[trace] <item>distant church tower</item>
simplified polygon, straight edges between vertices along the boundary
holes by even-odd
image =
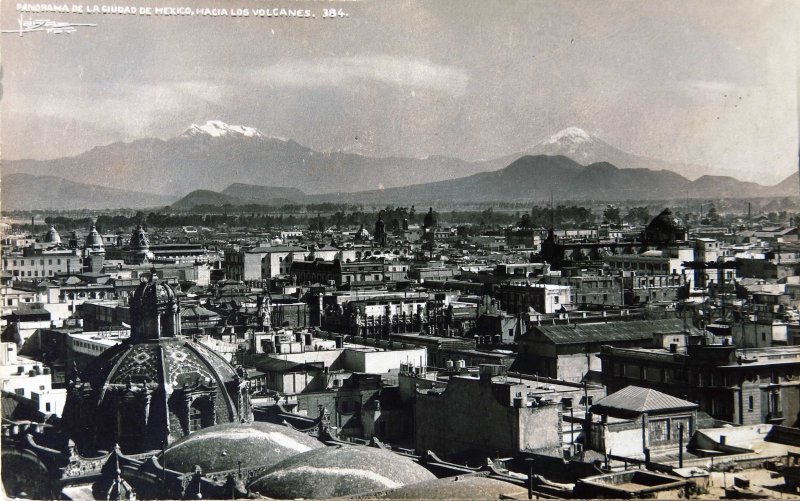
[[[382,210],[378,215],[378,219],[375,224],[373,236],[376,243],[380,246],[385,247],[386,245],[386,237],[385,224],[382,217],[383,213]]]

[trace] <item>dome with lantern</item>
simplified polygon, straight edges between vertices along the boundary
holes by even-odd
[[[171,287],[152,274],[143,278],[130,303],[131,335],[128,340],[103,352],[70,383],[62,422],[82,451],[109,450],[116,442],[125,454],[144,452],[159,449],[195,431],[218,424],[248,421],[253,419],[244,369],[231,366],[226,359],[201,343],[180,335],[180,305]]]
[[[97,230],[95,225],[93,224],[88,235],[85,240],[85,249],[94,252],[103,252],[104,248],[103,241],[101,236]]]
[[[60,236],[58,232],[52,224],[49,229],[46,233],[44,237],[44,243],[52,245],[61,245],[62,241]]]
[[[149,237],[140,223],[133,232],[130,239],[129,243],[130,249],[145,250],[149,249],[150,245]]]

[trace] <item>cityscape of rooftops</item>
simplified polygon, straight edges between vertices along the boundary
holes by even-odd
[[[205,0],[196,8],[149,3],[139,0],[127,6],[1,5],[3,17],[20,25],[3,27],[2,169],[0,227],[0,372],[2,495],[14,499],[751,499],[800,498],[800,180],[798,168],[797,9],[791,2],[524,2],[261,2],[232,10]]]

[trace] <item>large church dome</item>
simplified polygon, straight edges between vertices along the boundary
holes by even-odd
[[[250,420],[252,415],[244,370],[235,369],[221,356],[203,344],[180,335],[180,314],[178,302],[170,286],[152,276],[140,284],[131,302],[131,336],[129,340],[106,351],[91,363],[70,385],[63,421],[77,445],[84,450],[110,449],[116,442],[124,453],[137,453],[161,448],[195,431],[220,423],[234,423]]]

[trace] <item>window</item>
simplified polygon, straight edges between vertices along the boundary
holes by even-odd
[[[555,296],[554,299],[554,303],[557,304],[559,303],[559,299],[558,296]]]
[[[670,437],[670,432],[669,421],[665,419],[660,420],[650,420],[650,441],[655,443],[669,441]]]
[[[45,404],[45,408],[46,412],[51,412],[51,403],[48,402]]]
[[[754,410],[754,398],[751,394],[748,398],[748,411],[751,412]]]
[[[196,431],[202,429],[202,414],[201,410],[193,405],[190,407],[189,416],[189,431],[191,432]]]

